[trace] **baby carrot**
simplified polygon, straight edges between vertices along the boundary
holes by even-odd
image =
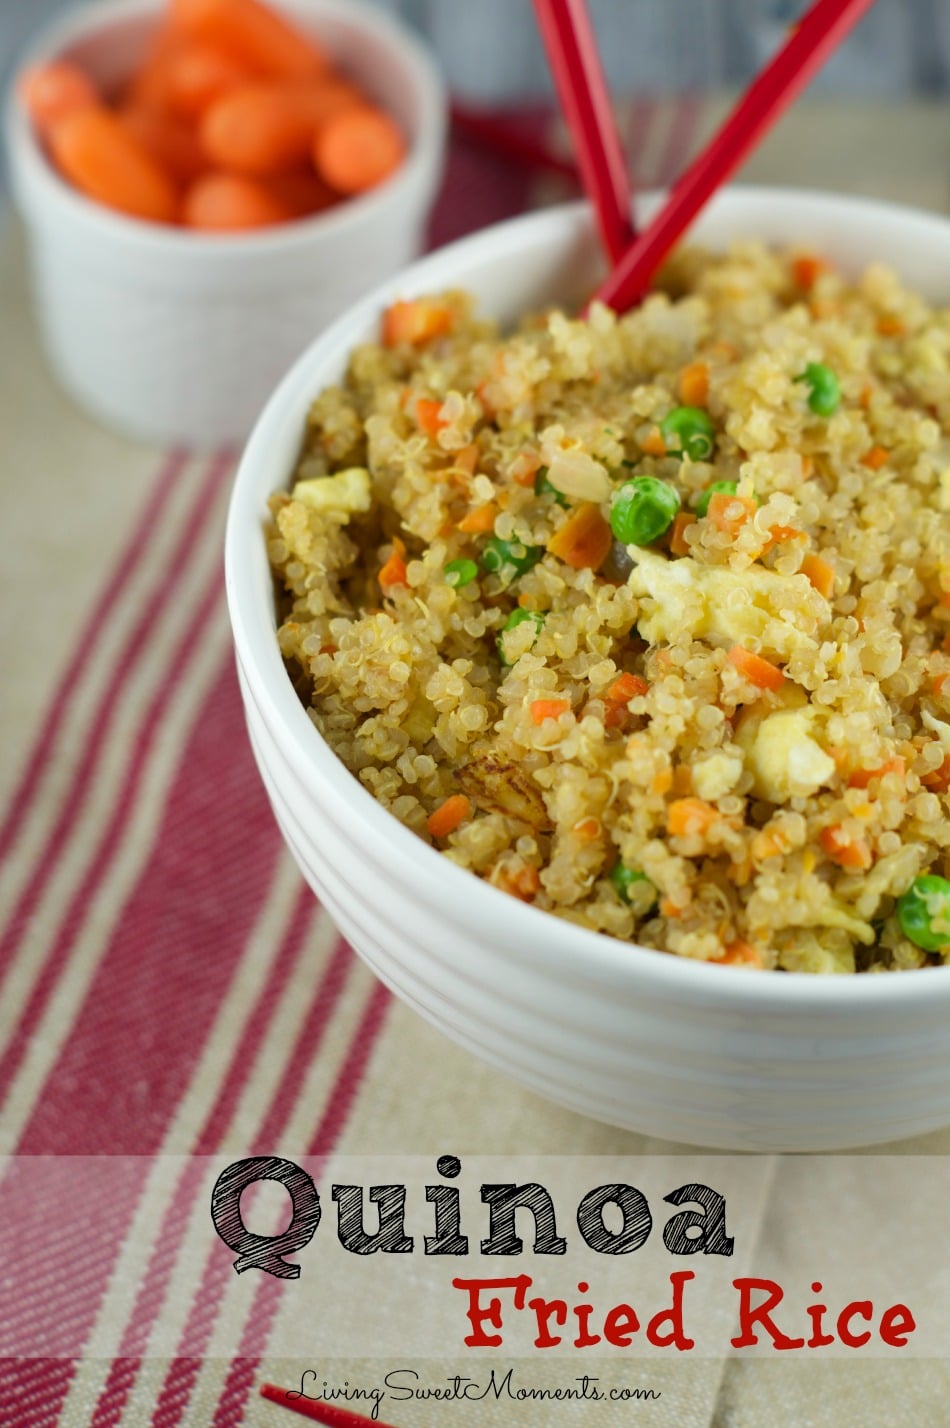
[[[111,207],[133,216],[159,222],[174,222],[177,212],[177,196],[171,179],[125,129],[116,115],[103,107],[86,107],[67,114],[50,128],[48,140],[53,158],[63,175],[84,193]]]
[[[309,78],[326,71],[327,61],[321,47],[275,10],[257,0],[171,0],[170,13],[172,24],[181,32],[217,44],[256,72],[281,79]]]
[[[209,164],[198,139],[191,127],[169,115],[145,106],[132,104],[117,111],[119,121],[136,143],[177,183],[187,186],[208,170]]]
[[[18,80],[18,93],[38,133],[45,135],[51,126],[71,112],[100,103],[99,96],[93,83],[79,67],[67,61],[54,61],[25,70]]]
[[[780,689],[785,681],[784,672],[771,662],[737,644],[728,651],[727,659],[749,682],[760,688],[774,691]]]
[[[318,130],[313,147],[313,157],[316,168],[326,182],[343,194],[359,193],[381,182],[399,166],[405,156],[405,142],[396,124],[387,114],[367,106],[344,109],[330,117]]]
[[[319,178],[310,168],[304,167],[272,175],[261,182],[294,217],[306,217],[319,212],[337,202],[338,198]]]
[[[433,839],[446,837],[471,816],[472,806],[470,801],[465,795],[457,794],[449,797],[427,817],[427,827]]]
[[[167,58],[165,79],[167,106],[183,118],[196,119],[213,103],[227,93],[248,81],[250,77],[248,69],[225,52],[209,44],[193,43],[182,47]]]
[[[288,221],[294,215],[263,184],[242,176],[213,172],[198,179],[187,192],[183,203],[182,220],[186,226],[205,231],[240,231],[268,226]]]
[[[201,141],[210,158],[220,167],[257,177],[272,174],[305,163],[309,158],[315,134],[327,115],[354,103],[352,87],[342,82],[332,85],[297,85],[266,83],[244,85],[234,89],[208,108],[201,122]]]

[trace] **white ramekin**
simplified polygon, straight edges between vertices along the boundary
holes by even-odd
[[[315,217],[252,234],[209,236],[136,221],[89,201],[60,179],[47,160],[13,93],[7,98],[6,137],[14,198],[27,227],[36,306],[51,364],[68,392],[96,417],[139,439],[209,448],[244,439],[270,390],[305,346],[355,300],[417,256],[441,168],[446,124],[446,103],[439,75],[422,46],[399,24],[359,0],[280,0],[399,122],[411,140],[409,157],[397,172],[378,188]],[[103,85],[113,84],[133,68],[162,9],[159,0],[109,0],[73,11],[35,43],[24,64],[65,55],[77,58]]]
[[[352,310],[308,350],[274,394],[251,437],[233,490],[226,549],[228,597],[251,742],[281,829],[305,876],[363,958],[394,991],[453,1039],[541,1094],[599,1119],[668,1139],[728,1149],[793,1150],[843,1148],[904,1137],[950,1123],[950,969],[826,979],[697,964],[586,932],[515,900],[453,865],[395,821],[345,769],[318,735],[294,693],[277,648],[272,586],[262,533],[267,495],[286,485],[297,456],[306,409],[315,393],[341,376],[349,349],[377,333],[380,312],[393,297],[460,287],[473,291],[482,308],[503,318],[581,294],[597,264],[586,208],[575,204],[497,226],[419,262]],[[850,271],[875,258],[889,262],[934,299],[950,297],[949,221],[873,202],[795,191],[735,189],[718,196],[693,235],[717,247],[736,235],[812,245]]]

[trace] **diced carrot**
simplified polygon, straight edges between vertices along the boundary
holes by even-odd
[[[841,306],[836,300],[828,298],[813,297],[809,303],[810,310],[814,318],[821,320],[836,317],[840,314]]]
[[[200,132],[202,144],[214,165],[256,178],[308,163],[315,133],[335,105],[349,106],[357,102],[351,87],[345,84],[287,84],[257,82],[234,87],[206,109],[201,122]]]
[[[294,216],[263,183],[248,177],[226,173],[213,172],[199,178],[186,193],[182,208],[182,222],[189,227],[210,232],[237,232],[255,229],[289,221]]]
[[[99,93],[91,80],[78,66],[67,61],[52,61],[24,70],[17,82],[17,92],[32,122],[40,134],[45,136],[51,126],[73,111],[101,103]]]
[[[766,659],[748,650],[740,645],[735,645],[728,652],[727,659],[749,682],[760,688],[775,691],[781,688],[785,681],[785,674],[781,669]]]
[[[685,539],[685,532],[689,526],[695,523],[697,518],[692,512],[680,511],[674,518],[670,531],[669,547],[672,554],[682,556],[690,554],[690,547]]]
[[[852,837],[839,825],[833,825],[820,830],[819,842],[823,850],[832,861],[849,870],[864,870],[870,867],[873,860],[872,851],[865,839]]]
[[[902,320],[894,315],[884,314],[878,320],[876,326],[877,331],[881,336],[896,337],[904,335],[906,328]]]
[[[642,450],[645,454],[663,457],[666,453],[666,444],[659,427],[654,426],[640,444]]]
[[[532,701],[529,707],[530,716],[533,723],[540,726],[547,719],[557,720],[561,714],[569,711],[571,707],[570,701],[566,699],[541,699]]]
[[[835,572],[832,565],[816,554],[810,553],[803,560],[801,569],[812,585],[825,599],[830,599],[833,593],[835,584]]]
[[[705,350],[708,356],[720,362],[727,363],[734,362],[740,355],[739,349],[733,343],[723,340],[719,340],[709,345]]]
[[[418,426],[430,439],[435,440],[439,433],[448,423],[440,417],[442,402],[436,399],[418,398],[415,404],[415,413]]]
[[[945,685],[950,676],[947,672],[943,672],[934,676],[932,682],[932,689],[935,696],[941,697]]]
[[[948,756],[938,768],[921,777],[921,783],[932,792],[946,792],[950,787],[950,756]]]
[[[259,73],[282,79],[310,78],[325,71],[329,64],[319,44],[299,30],[277,10],[256,0],[170,0],[170,18],[174,27],[188,35],[214,43]]]
[[[653,777],[650,786],[650,793],[654,796],[661,796],[669,792],[673,784],[673,775],[672,770],[668,767],[664,767],[657,770]]]
[[[718,957],[709,959],[714,965],[745,965],[758,968],[763,968],[764,964],[762,957],[757,949],[741,939],[735,939],[725,945],[722,954]]]
[[[678,919],[682,914],[682,909],[668,897],[663,897],[659,903],[659,911],[661,915],[667,918]]]
[[[773,545],[800,538],[806,538],[805,533],[796,527],[780,525],[776,525],[769,528],[769,535],[759,554],[760,557],[772,549]]]
[[[632,698],[644,695],[648,692],[649,686],[646,680],[641,677],[625,671],[617,677],[607,689],[605,699],[611,704],[626,704]]]
[[[541,887],[538,870],[530,864],[520,863],[514,866],[510,865],[499,871],[496,880],[496,885],[506,892],[522,901],[531,901]]]
[[[574,824],[571,831],[580,841],[591,842],[601,836],[603,828],[599,819],[591,816],[581,819]]]
[[[368,106],[343,108],[320,125],[313,144],[313,159],[317,170],[327,183],[342,194],[350,195],[360,193],[381,183],[399,167],[406,155],[406,143],[400,130],[390,115]]]
[[[717,809],[705,801],[697,797],[687,797],[673,800],[667,807],[667,832],[673,836],[686,836],[705,835],[719,820],[721,816]]]
[[[458,469],[470,476],[474,474],[477,467],[480,454],[480,450],[477,444],[473,442],[453,453],[452,460],[453,467]]]
[[[709,389],[709,368],[704,362],[693,362],[684,367],[679,374],[678,385],[680,397],[684,404],[704,409],[708,401]]]
[[[532,487],[542,463],[538,453],[531,451],[522,451],[516,459],[511,468],[511,476],[514,483],[527,487]]]
[[[877,470],[884,466],[890,459],[890,453],[888,449],[880,445],[873,445],[865,454],[861,459],[861,463],[872,470]]]
[[[896,756],[887,760],[879,767],[872,769],[857,769],[850,774],[847,781],[849,787],[860,789],[867,789],[872,780],[879,779],[891,774],[897,774],[902,780],[905,776],[906,767],[904,757]]]
[[[438,839],[445,838],[471,816],[472,806],[470,800],[464,794],[455,794],[444,800],[427,818],[427,828],[432,837]]]
[[[752,518],[757,508],[756,500],[751,497],[742,497],[726,492],[716,492],[711,495],[708,505],[707,515],[717,529],[735,534],[746,521]]]
[[[497,508],[493,502],[489,502],[470,510],[458,524],[459,531],[468,534],[484,534],[492,531],[497,513]]]
[[[792,264],[792,273],[796,285],[806,291],[810,291],[821,274],[828,270],[829,264],[817,255],[805,254],[796,258]]]
[[[756,833],[752,840],[751,851],[753,858],[760,861],[765,861],[772,857],[779,856],[787,850],[782,840],[774,830],[764,829]]]
[[[592,502],[585,502],[575,508],[561,527],[556,531],[547,544],[547,550],[573,568],[597,570],[606,558],[613,544],[613,536],[610,525],[601,513],[598,505]]]
[[[382,339],[385,346],[391,347],[404,344],[418,346],[450,332],[455,324],[455,314],[451,309],[432,299],[420,298],[415,300],[397,301],[384,312]]]
[[[608,729],[621,728],[628,722],[629,716],[628,703],[633,698],[647,693],[649,686],[645,680],[638,676],[628,673],[622,673],[608,688],[604,696],[605,711],[604,716],[604,727]]]
[[[172,116],[146,106],[136,104],[121,108],[118,112],[119,121],[135,141],[177,183],[185,188],[209,169],[209,163],[196,135],[190,126]]]
[[[177,196],[172,180],[124,128],[116,115],[104,107],[92,106],[74,110],[52,125],[48,137],[51,153],[58,168],[68,180],[89,197],[131,216],[162,223],[172,223],[177,215]]]
[[[380,586],[384,591],[398,585],[407,585],[407,571],[405,559],[406,547],[397,536],[393,542],[394,550],[389,558],[383,565],[379,573],[378,580]]]

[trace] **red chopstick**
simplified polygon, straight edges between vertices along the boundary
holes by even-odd
[[[325,1402],[300,1396],[298,1392],[265,1383],[260,1387],[260,1396],[289,1409],[301,1416],[329,1428],[388,1428],[380,1421]]]
[[[777,55],[767,64],[702,153],[677,181],[666,203],[630,247],[597,292],[596,298],[622,313],[644,295],[653,276],[681,234],[719,186],[723,184],[810,80],[816,71],[874,0],[816,0]]]
[[[631,189],[625,160],[585,0],[534,0],[535,13],[547,52],[561,106],[573,140],[584,188],[594,205],[603,244],[611,261],[617,263],[636,235],[631,215]]]
[[[556,154],[545,144],[518,129],[513,123],[454,101],[449,108],[452,126],[458,133],[489,150],[514,163],[528,167],[548,170],[576,183],[580,178],[576,164]]]

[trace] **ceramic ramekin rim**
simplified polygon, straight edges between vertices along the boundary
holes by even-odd
[[[390,50],[411,72],[420,109],[418,128],[405,161],[390,178],[365,194],[355,196],[323,213],[251,234],[201,234],[136,220],[90,200],[61,178],[44,154],[11,84],[3,103],[4,136],[16,194],[35,193],[51,212],[103,242],[119,242],[156,261],[199,261],[210,267],[251,259],[290,256],[322,237],[335,237],[376,218],[383,222],[391,204],[423,182],[439,161],[447,126],[447,99],[441,75],[424,45],[404,26],[366,0],[307,0],[306,5],[317,17],[321,11],[359,31],[369,31],[384,38]],[[70,45],[121,19],[158,14],[161,0],[96,0],[91,4],[70,10],[41,31],[18,59],[15,72],[63,53]]]
[[[333,797],[339,815],[373,848],[372,856],[413,890],[426,883],[422,899],[456,917],[463,906],[481,921],[484,939],[522,947],[541,946],[552,977],[581,970],[597,980],[649,987],[658,995],[700,1001],[745,1012],[829,1013],[933,1005],[935,999],[950,1000],[950,968],[924,968],[906,974],[826,977],[803,973],[772,974],[738,967],[723,968],[684,959],[583,929],[514,899],[458,867],[425,844],[381,806],[327,747],[297,698],[279,652],[273,618],[258,582],[247,574],[266,565],[263,532],[266,496],[287,478],[270,475],[269,451],[286,444],[288,419],[299,420],[320,379],[312,375],[362,336],[371,320],[397,296],[436,290],[448,281],[457,287],[469,253],[487,260],[493,249],[508,253],[534,244],[547,227],[554,235],[585,234],[591,227],[587,205],[579,202],[538,211],[488,228],[428,255],[371,292],[316,339],[285,376],[261,414],[244,451],[232,491],[225,542],[227,599],[238,658],[250,695],[271,732],[279,729],[286,756],[313,798]],[[723,191],[715,202],[741,208],[746,200],[827,211],[830,207],[872,221],[875,215],[928,224],[945,243],[950,236],[950,220],[895,204],[800,189],[744,186]]]

